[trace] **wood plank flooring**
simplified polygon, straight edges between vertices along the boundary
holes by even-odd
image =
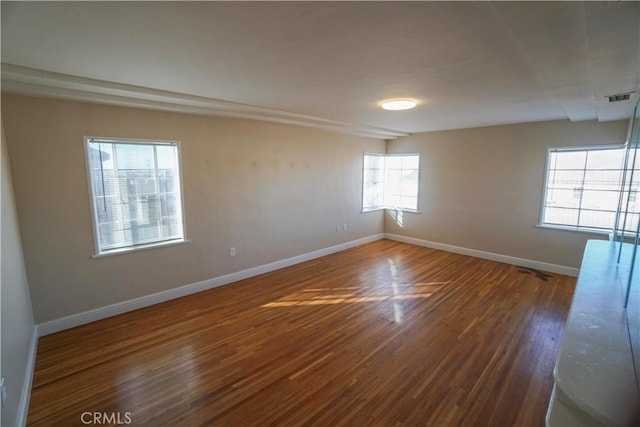
[[[513,266],[386,240],[382,240],[274,272],[41,338],[39,342],[28,422],[30,426],[81,426],[84,411],[120,415],[120,421],[143,426],[369,426],[542,426],[553,382],[552,371],[576,279],[554,274],[545,281],[530,272]]]

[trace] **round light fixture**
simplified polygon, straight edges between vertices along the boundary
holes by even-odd
[[[417,104],[416,101],[409,99],[394,99],[392,100],[384,101],[382,104],[382,108],[386,110],[395,110],[393,111],[401,110],[405,110],[414,108]]]

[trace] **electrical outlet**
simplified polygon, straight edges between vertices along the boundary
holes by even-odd
[[[5,379],[3,377],[0,381],[0,389],[1,403],[3,408],[6,404],[7,400],[7,395],[5,383]]]
[[[236,249],[235,247],[231,247],[229,251],[231,257],[236,256]]]
[[[348,228],[346,223],[344,224],[343,225],[343,231],[347,231]]]

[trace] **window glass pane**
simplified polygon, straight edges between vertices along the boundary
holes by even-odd
[[[365,189],[363,204],[364,208],[375,208],[379,207],[383,205],[382,183],[370,186]]]
[[[602,190],[619,191],[621,183],[622,174],[620,170],[588,170],[585,174],[585,179],[584,188],[592,190]]]
[[[418,183],[418,179],[419,171],[416,169],[412,169],[408,170],[404,169],[402,172],[402,178],[404,183],[413,182]]]
[[[625,214],[621,214],[618,221],[618,229],[624,229],[629,232],[635,233],[637,230],[640,214],[636,213],[628,213],[625,218]]]
[[[578,171],[568,170],[553,170],[549,172],[548,182],[547,185],[551,188],[567,188],[572,189],[576,187],[581,187],[583,181],[584,173],[582,170]]]
[[[158,173],[157,180],[159,193],[166,195],[173,194],[177,190],[174,177],[169,175],[169,177],[161,171]]]
[[[94,195],[99,196],[111,196],[115,195],[115,178],[113,170],[103,169],[91,169],[91,176],[92,184]]]
[[[552,152],[550,158],[550,169],[584,169],[586,158],[586,151],[562,151],[558,152]]]
[[[596,211],[588,210],[581,210],[580,217],[579,226],[591,228],[612,229],[615,219],[615,212]]]
[[[630,192],[626,194],[626,199],[630,200],[629,201],[628,206],[628,211],[635,212],[640,212],[640,191],[636,190],[637,191],[630,191]]]
[[[155,163],[154,159],[153,146],[149,145],[125,144],[114,144],[114,149],[116,156],[116,162],[118,170],[135,169],[155,169]]]
[[[619,193],[616,191],[603,191],[583,190],[581,209],[591,209],[615,211],[617,210],[619,198]],[[613,220],[609,225],[613,228]]]
[[[543,215],[545,223],[575,226],[578,217],[579,227],[609,230],[613,228],[618,206],[622,206],[623,212],[626,208],[633,219],[640,208],[634,186],[640,186],[640,171],[629,170],[625,176],[623,169],[624,165],[625,149],[613,148],[611,149],[596,149],[566,152],[558,151],[549,153],[545,206]],[[633,190],[629,196],[628,192],[630,186]],[[575,213],[571,213],[568,208],[573,208]],[[580,162],[584,162],[583,166],[578,167]],[[621,187],[626,190],[621,194]],[[622,204],[618,205],[621,197]]]
[[[377,155],[366,154],[364,158],[364,168],[367,169],[379,169],[384,167],[383,161],[384,157]]]
[[[638,228],[638,222],[640,218],[640,214],[636,213],[632,213],[628,214],[627,222],[627,226],[626,230],[633,232],[637,232]]]
[[[89,165],[91,170],[109,169],[113,169],[113,153],[111,144],[89,143],[88,146],[88,151]]]
[[[403,196],[402,199],[402,205],[401,205],[403,209],[417,210],[417,197],[411,197]]]
[[[385,205],[388,207],[395,208],[393,207],[398,207],[398,208],[402,206],[402,197],[403,196],[394,194],[395,195],[387,195],[385,198]]]
[[[403,185],[401,194],[404,196],[410,196],[417,199],[418,189],[418,183],[409,182]]]
[[[164,218],[162,221],[163,230],[165,235],[170,236],[177,236],[181,234],[181,223],[178,218],[174,217],[169,218]]]
[[[635,168],[636,170],[640,169],[640,151],[639,149],[636,155],[635,150],[631,150],[629,153],[629,157],[627,160],[628,168]]]
[[[379,158],[379,162],[375,163],[371,159],[371,155],[364,155],[363,196],[363,209],[384,208],[393,208],[417,210],[419,156],[418,154],[406,155],[374,156]],[[382,166],[376,170],[371,166]]]
[[[382,182],[384,179],[384,171],[382,170],[372,169],[368,169],[364,171],[365,175],[365,179],[367,183],[372,184],[379,182]]]
[[[581,188],[577,188],[575,189],[548,189],[547,192],[546,207],[552,207],[579,208],[580,204]]]
[[[365,154],[364,159],[363,192],[363,210],[380,208],[382,206],[384,173],[384,156]]]
[[[621,169],[623,162],[625,150],[623,149],[612,149],[610,150],[594,150],[589,152],[587,163],[587,169]]]
[[[98,244],[98,254],[109,250],[184,238],[178,164],[178,146],[173,144],[135,143],[119,143],[103,140],[92,140],[87,143],[87,152],[90,175]]]
[[[571,226],[577,226],[578,220],[578,214],[579,210],[575,209],[566,209],[562,208],[548,207],[545,211],[545,215],[544,222],[550,224],[564,225]]]
[[[155,147],[157,156],[158,165],[158,169],[167,169],[172,170],[177,169],[177,152],[174,146],[166,145],[159,145]]]
[[[118,223],[111,222],[107,222],[99,225],[98,229],[101,246],[102,250],[115,248],[119,246],[123,240],[121,235],[120,228]]]
[[[113,223],[118,221],[118,212],[116,200],[114,197],[97,197],[96,200],[95,211],[96,209],[97,224],[101,226]]]
[[[395,156],[390,156],[386,158],[387,167],[390,169],[402,169],[402,159],[404,159],[400,156],[394,155]]]
[[[389,192],[395,194],[400,194],[400,188],[402,181],[402,170],[395,170],[391,169],[387,171],[386,181],[385,183]]]
[[[412,155],[408,156],[403,156],[402,159],[402,168],[405,169],[413,169],[418,170],[419,168],[419,156],[417,155]]]
[[[629,207],[629,211],[636,211],[640,204],[638,199],[640,198],[638,191],[633,191],[629,192],[624,192],[622,195],[622,200],[623,208]]]

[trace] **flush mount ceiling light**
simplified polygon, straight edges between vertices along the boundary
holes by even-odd
[[[395,110],[393,111],[401,110],[405,110],[414,108],[417,104],[416,101],[409,99],[391,99],[393,100],[384,101],[382,104],[382,108],[386,110]]]

